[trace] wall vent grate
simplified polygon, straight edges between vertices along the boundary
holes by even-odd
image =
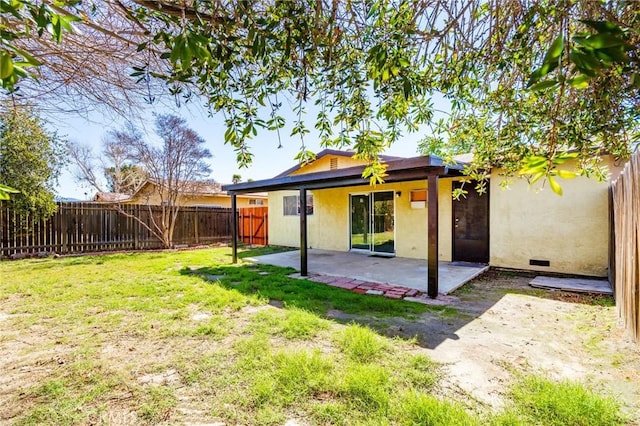
[[[548,260],[542,260],[534,259],[530,259],[529,261],[529,265],[534,266],[542,266],[549,267],[550,265],[550,261]]]

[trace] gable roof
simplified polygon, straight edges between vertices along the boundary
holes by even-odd
[[[331,149],[324,149],[316,154],[316,157],[314,161],[316,161],[326,156],[330,155],[341,156],[351,158],[355,155],[355,151],[346,151]],[[306,164],[299,163],[277,175],[273,178],[276,178],[286,176],[302,168]],[[403,157],[392,156],[386,155],[380,155],[379,158],[386,162],[394,160],[402,159]]]
[[[361,177],[365,166],[352,167],[304,174],[279,176],[269,179],[222,186],[223,190],[237,194],[249,193],[259,191],[273,191],[304,188],[309,189],[319,189],[363,185],[369,185],[369,180]],[[460,176],[463,168],[461,164],[445,165],[443,160],[436,156],[420,156],[418,157],[394,159],[386,162],[387,167],[386,171],[387,175],[384,179],[386,183],[422,180],[434,175],[444,177]]]

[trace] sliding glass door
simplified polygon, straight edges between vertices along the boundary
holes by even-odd
[[[395,254],[394,227],[394,191],[383,191],[364,194],[356,194],[350,196],[351,211],[350,236],[351,249],[390,255]]]
[[[370,211],[370,198],[369,193],[365,195],[351,195],[351,249],[356,250],[365,250],[369,251],[372,238],[371,234]]]
[[[384,253],[391,254],[395,253],[394,228],[394,191],[386,191],[384,192],[376,192],[372,194],[372,227],[373,231],[372,246],[372,251],[376,253]]]

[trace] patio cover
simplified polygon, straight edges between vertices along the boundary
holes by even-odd
[[[428,244],[427,293],[432,298],[438,297],[438,179],[461,176],[462,164],[446,165],[441,158],[434,156],[421,156],[386,161],[387,174],[384,178],[385,183],[428,180],[428,215],[427,240]],[[299,190],[301,200],[306,200],[307,190],[335,188],[349,186],[368,185],[370,180],[362,178],[363,166],[352,167],[320,172],[287,176],[280,176],[270,179],[226,185],[221,187],[231,195],[233,212],[232,239],[233,262],[237,264],[237,209],[236,198],[238,194],[287,190]],[[300,209],[300,273],[303,277],[308,275],[307,246],[307,218],[306,209]]]

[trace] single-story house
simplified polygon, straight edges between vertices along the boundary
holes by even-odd
[[[385,183],[374,186],[360,176],[365,162],[353,159],[353,152],[326,149],[317,154],[315,161],[291,168],[271,179],[223,186],[235,198],[252,191],[268,191],[270,214],[269,226],[270,244],[301,247],[301,274],[306,275],[306,248],[315,248],[339,251],[358,251],[386,256],[426,259],[428,264],[428,292],[433,298],[437,293],[437,261],[484,263],[496,267],[602,277],[607,276],[609,239],[608,183],[582,177],[561,181],[565,195],[558,196],[548,188],[532,187],[524,179],[514,178],[507,189],[502,188],[500,170],[491,170],[487,194],[478,195],[472,182],[464,185],[467,196],[454,201],[451,191],[463,184],[462,164],[447,165],[437,156],[423,156],[410,158],[384,157],[388,168]],[[609,155],[601,158],[614,176],[621,169]]]
[[[178,201],[181,206],[216,207],[231,208],[231,197],[226,191],[222,190],[222,184],[208,181],[202,182],[188,182],[181,186],[182,190]],[[129,204],[160,205],[162,201],[157,183],[152,180],[146,180],[131,194],[97,192],[93,199],[94,202]],[[237,207],[241,208],[252,207],[263,207],[267,206],[268,198],[266,193],[252,193],[239,195],[237,201]]]

